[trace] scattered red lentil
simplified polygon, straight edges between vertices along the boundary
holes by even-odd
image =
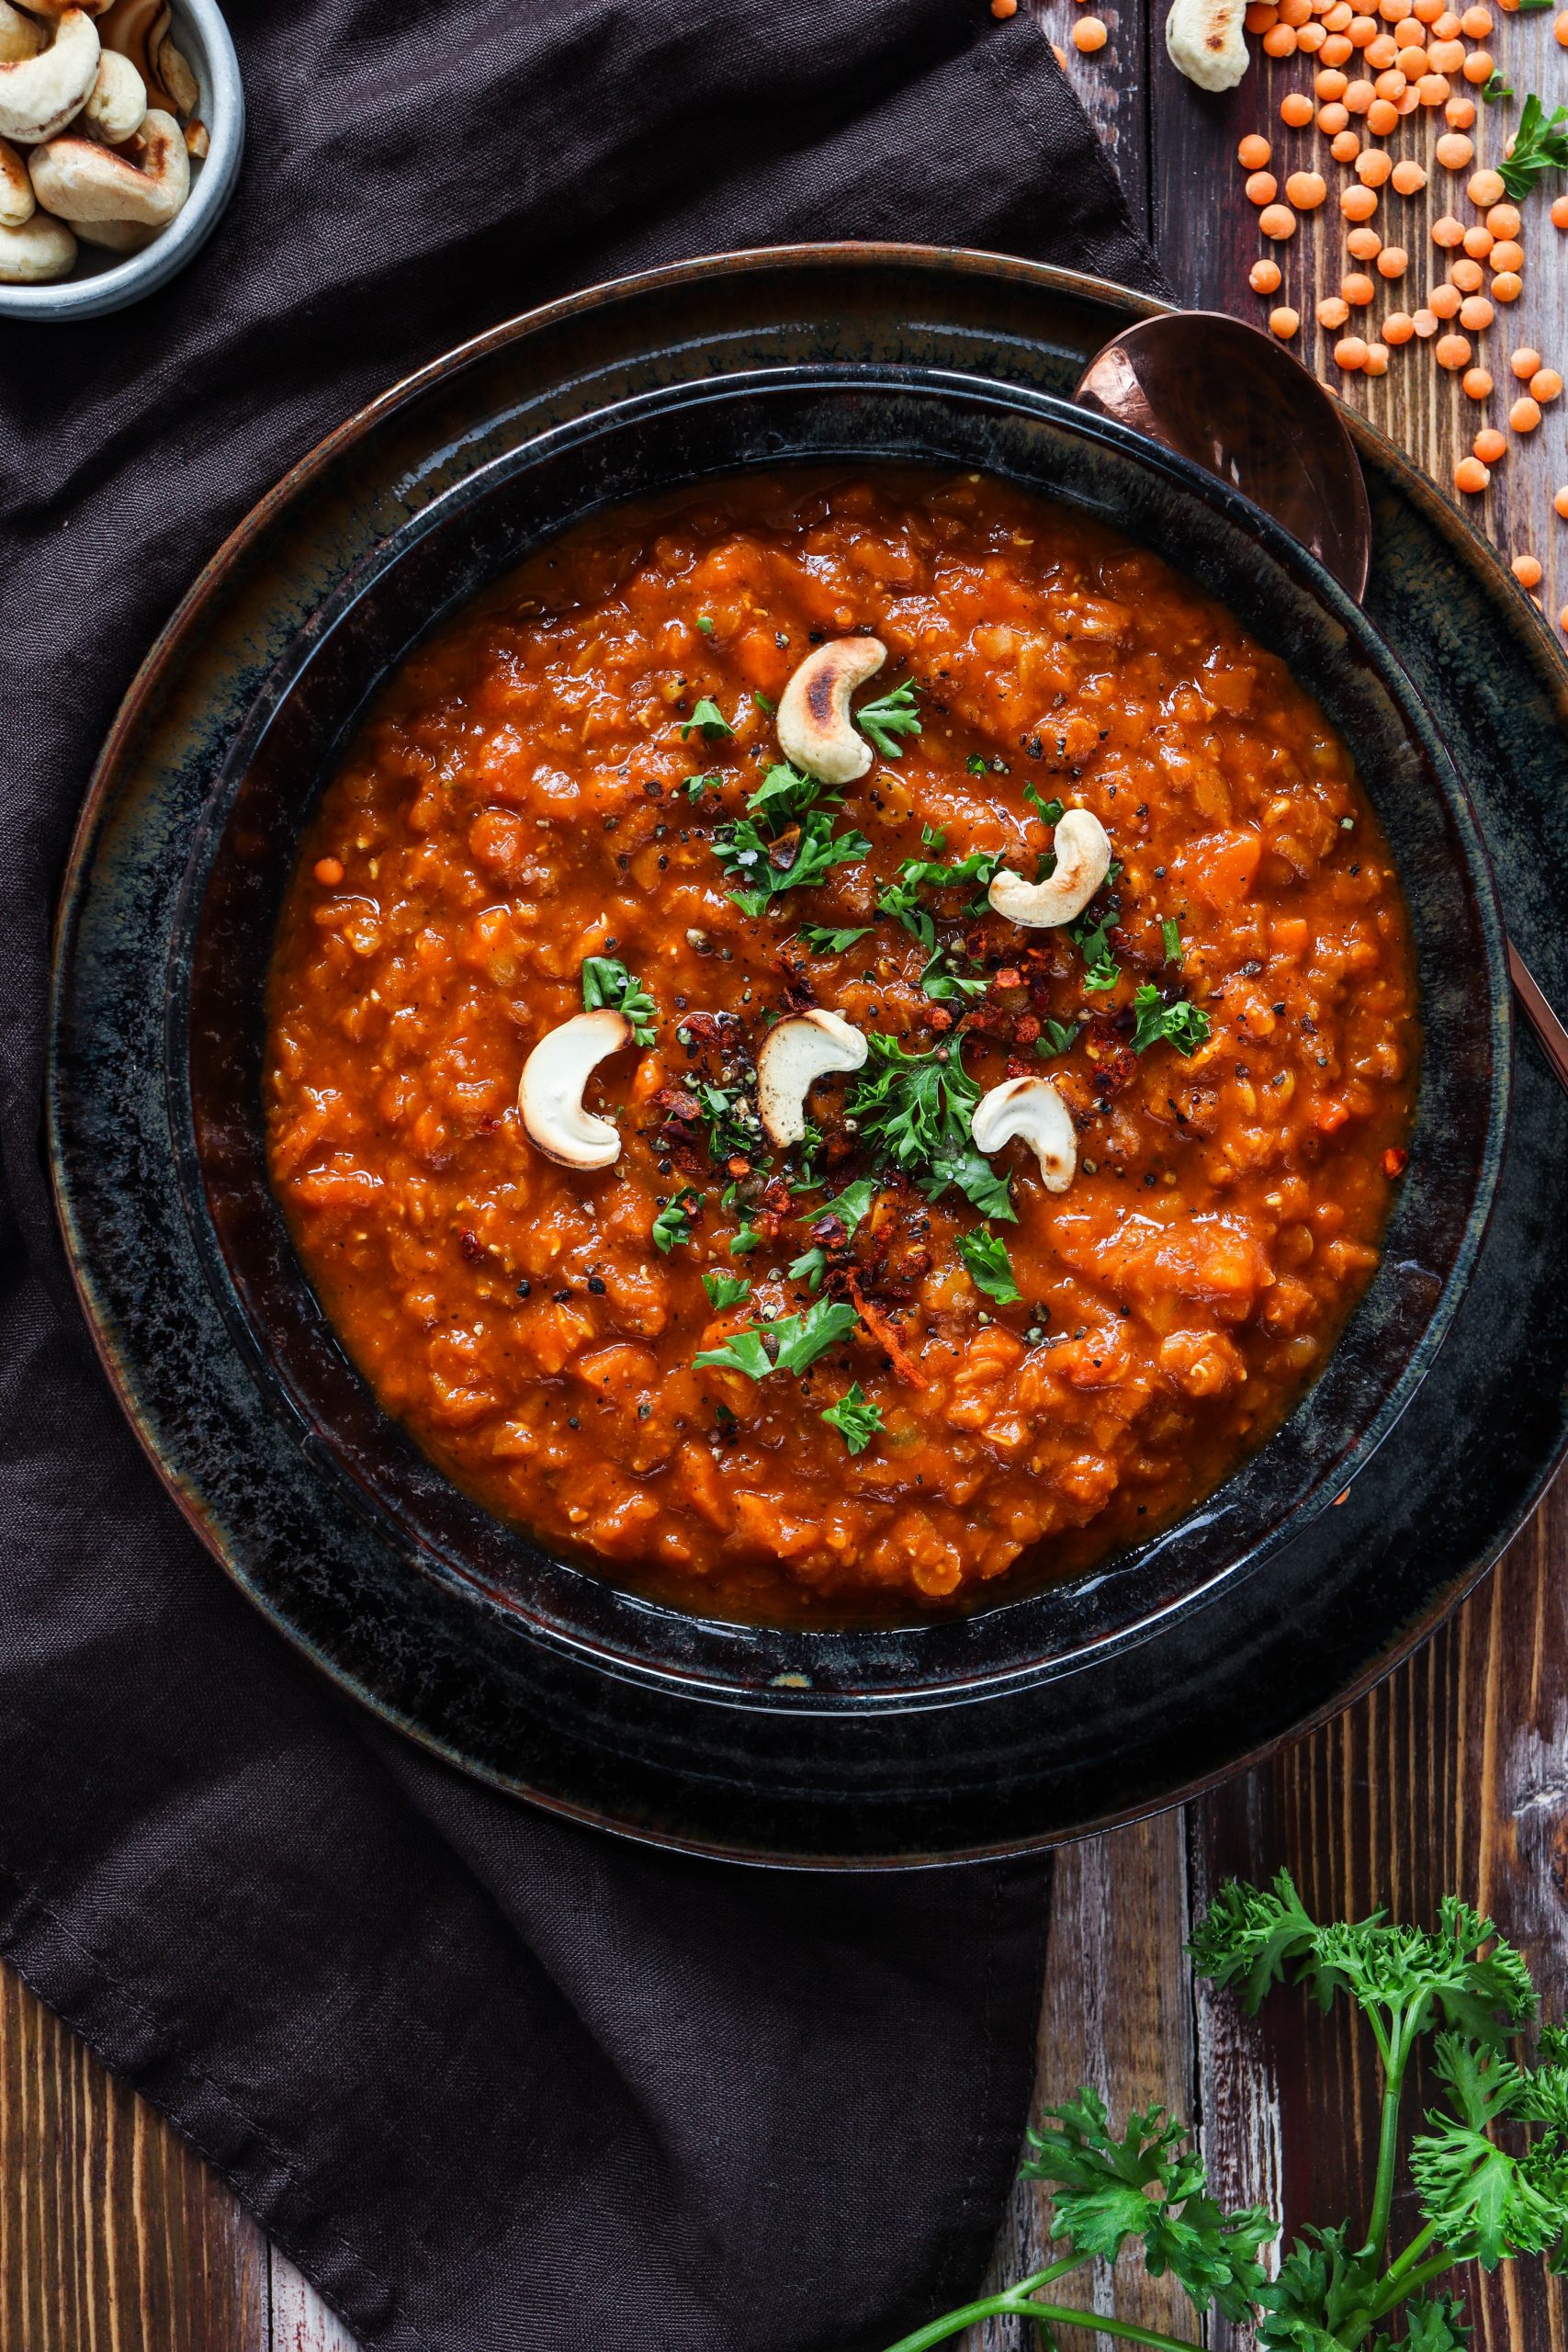
[[[1082,53],[1088,54],[1099,51],[1108,40],[1108,28],[1102,19],[1091,15],[1079,17],[1073,26],[1071,39],[1075,47]],[[1276,32],[1266,37],[1266,40],[1277,39],[1280,28]],[[1291,41],[1294,46],[1294,37],[1292,33]]]
[[[1532,555],[1527,553],[1515,556],[1510,567],[1516,579],[1528,590],[1532,590],[1539,585],[1542,577],[1542,568],[1539,560]]]
[[[1457,247],[1462,243],[1464,232],[1463,225],[1451,215],[1442,215],[1432,224],[1431,234],[1434,243],[1442,248],[1450,249]]]
[[[1383,341],[1394,346],[1402,345],[1411,340],[1416,332],[1415,322],[1409,314],[1396,311],[1389,314],[1383,323],[1382,332]]]
[[[1532,347],[1520,345],[1510,354],[1509,366],[1514,376],[1526,383],[1542,366],[1541,356]]]
[[[1349,306],[1340,295],[1324,297],[1316,306],[1315,317],[1319,325],[1327,331],[1336,332],[1347,324],[1349,317]]]
[[[1555,198],[1551,205],[1550,216],[1553,225],[1560,230],[1568,230],[1568,194]]]
[[[1277,203],[1267,206],[1259,214],[1258,224],[1261,232],[1272,241],[1280,242],[1287,240],[1294,234],[1297,223],[1295,215],[1288,207]]]
[[[1509,239],[1516,237],[1521,224],[1521,215],[1512,204],[1504,203],[1491,208],[1485,217],[1485,227],[1498,239]]]
[[[1367,187],[1375,189],[1386,182],[1393,169],[1393,162],[1384,151],[1369,149],[1359,157],[1356,166],[1358,177]]]
[[[1249,274],[1249,284],[1255,292],[1263,296],[1270,295],[1278,290],[1281,282],[1281,273],[1277,262],[1263,257],[1254,264]]]
[[[1281,306],[1271,311],[1269,320],[1269,330],[1279,340],[1287,341],[1294,337],[1299,330],[1301,322],[1298,311],[1288,306]]]
[[[1445,119],[1455,132],[1465,133],[1473,127],[1476,118],[1475,103],[1466,96],[1450,96],[1444,108]]]
[[[1348,372],[1358,371],[1363,368],[1367,355],[1367,343],[1359,337],[1351,336],[1343,339],[1335,345],[1334,356],[1338,367]]]
[[[1393,188],[1401,196],[1407,197],[1414,195],[1426,187],[1427,175],[1422,166],[1407,158],[1395,164],[1391,176]]]
[[[1374,97],[1367,111],[1368,128],[1377,136],[1383,137],[1388,135],[1396,128],[1399,118],[1397,107],[1383,97]]]
[[[1337,133],[1331,142],[1330,153],[1337,162],[1347,164],[1355,162],[1360,154],[1360,142],[1357,134],[1347,127]]]
[[[1354,259],[1364,262],[1374,261],[1382,250],[1382,242],[1377,231],[1369,225],[1360,225],[1350,230],[1346,238],[1347,250]]]
[[[1285,184],[1285,199],[1299,211],[1316,209],[1324,201],[1327,192],[1325,183],[1322,175],[1314,172],[1298,172],[1291,175]]]
[[[1441,320],[1450,320],[1457,315],[1462,299],[1460,290],[1450,283],[1434,287],[1428,298],[1428,307]]]
[[[1461,303],[1459,317],[1460,323],[1468,334],[1483,334],[1493,323],[1495,313],[1493,306],[1483,296],[1472,295]]]
[[[1483,401],[1489,398],[1494,388],[1493,379],[1484,368],[1472,368],[1465,372],[1462,380],[1462,390],[1469,398],[1476,401]]]
[[[1279,186],[1276,177],[1270,172],[1260,170],[1249,175],[1245,184],[1245,192],[1249,201],[1261,208],[1272,204],[1279,193]]]
[[[1473,202],[1483,209],[1499,203],[1506,192],[1506,186],[1498,173],[1490,169],[1483,169],[1473,175],[1468,184],[1468,193]]]
[[[1383,344],[1376,341],[1368,344],[1366,359],[1363,364],[1363,372],[1371,376],[1382,376],[1387,373],[1389,362],[1389,353]]]
[[[1553,498],[1554,510],[1561,518],[1568,520],[1568,484],[1557,489]]]
[[[1544,367],[1530,379],[1529,389],[1530,397],[1542,406],[1550,404],[1561,397],[1563,388],[1563,380],[1558,370]]]
[[[1353,271],[1341,281],[1341,292],[1347,301],[1354,307],[1365,307],[1372,301],[1376,290],[1372,279],[1361,273]]]
[[[1473,142],[1467,137],[1450,130],[1438,139],[1435,149],[1436,161],[1447,171],[1457,172],[1466,167],[1473,158],[1474,151]]]
[[[1340,209],[1345,218],[1354,222],[1363,222],[1369,220],[1376,211],[1378,201],[1375,192],[1361,184],[1345,188],[1340,198]]]
[[[1494,277],[1491,289],[1494,298],[1497,302],[1510,303],[1517,299],[1522,290],[1522,279],[1516,272],[1509,270],[1501,271]]]
[[[1461,258],[1453,262],[1450,270],[1450,281],[1463,295],[1477,294],[1484,282],[1484,274],[1479,263],[1467,258]]]
[[[1484,463],[1494,466],[1506,455],[1507,445],[1506,437],[1496,427],[1487,426],[1476,434],[1472,446],[1475,456]]]
[[[1534,431],[1540,423],[1541,410],[1533,399],[1527,396],[1516,401],[1510,408],[1508,421],[1512,429],[1521,434]]]
[[[1258,133],[1246,135],[1239,142],[1236,152],[1238,163],[1249,173],[1262,169],[1270,161],[1271,152],[1270,143]]]
[[[1468,494],[1479,493],[1488,487],[1491,477],[1485,466],[1472,456],[1461,460],[1456,469],[1455,480],[1458,490]]]
[[[1435,356],[1439,366],[1449,370],[1458,370],[1467,367],[1472,356],[1472,345],[1463,334],[1450,334],[1439,338],[1435,346]]]
[[[1348,122],[1348,109],[1339,101],[1323,104],[1318,109],[1316,119],[1317,127],[1324,135],[1333,138],[1347,129]]]
[[[1303,92],[1288,93],[1280,102],[1280,112],[1281,120],[1290,128],[1303,128],[1313,120],[1314,111],[1312,101]]]
[[[1436,334],[1439,322],[1436,313],[1431,309],[1423,307],[1417,310],[1412,316],[1412,324],[1415,334],[1425,341]]]
[[[1465,254],[1476,261],[1483,260],[1491,251],[1495,242],[1493,232],[1484,224],[1477,223],[1466,230],[1462,241]]]
[[[1376,265],[1378,274],[1386,279],[1394,279],[1404,276],[1408,266],[1408,255],[1404,249],[1395,246],[1388,246],[1377,256]]]

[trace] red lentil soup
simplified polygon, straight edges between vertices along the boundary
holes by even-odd
[[[265,1081],[271,1177],[302,1261],[344,1343],[384,1406],[460,1487],[552,1550],[672,1603],[716,1615],[815,1623],[930,1614],[1081,1570],[1185,1513],[1275,1428],[1324,1363],[1374,1267],[1410,1125],[1418,1037],[1407,920],[1387,844],[1340,741],[1281,662],[1162,560],[1084,519],[974,474],[864,469],[749,476],[591,519],[550,546],[416,651],[385,690],[316,812],[283,912],[270,980]],[[535,1148],[517,1103],[524,1061],[587,1002],[622,1007],[637,1034],[592,1072],[582,1103],[619,1130],[613,1165],[567,1168]],[[858,696],[870,770],[838,792],[781,764],[778,700],[814,648],[870,632],[888,659]],[[773,1023],[820,1007],[870,1039],[866,1066],[814,1085],[803,1146],[773,1149],[758,1121],[756,1056]],[[1100,819],[1117,863],[1077,922],[1025,930],[987,908],[992,871],[1045,875],[1063,805]],[[1011,1077],[1046,1078],[1072,1114],[1077,1168],[1053,1191],[1025,1141],[980,1154],[970,1131],[976,1100]]]

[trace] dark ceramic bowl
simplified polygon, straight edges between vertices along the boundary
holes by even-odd
[[[390,1545],[480,1611],[504,1610],[519,1639],[575,1654],[611,1674],[772,1711],[942,1705],[1059,1677],[1141,1639],[1258,1568],[1347,1487],[1411,1402],[1463,1297],[1497,1183],[1509,1095],[1511,1036],[1503,932],[1482,843],[1466,795],[1407,676],[1371,624],[1300,548],[1234,492],[1150,443],[1047,395],[939,369],[784,368],[633,397],[534,438],[440,494],[351,571],[266,678],[212,791],[189,859],[168,969],[168,1098],[181,1190],[208,1282],[270,1406]],[[1425,1038],[1416,1129],[1378,1272],[1325,1370],[1286,1423],[1202,1505],[1164,1533],[1075,1583],[1009,1598],[942,1622],[827,1633],[750,1627],[659,1607],[543,1552],[457,1492],[381,1410],[338,1344],[296,1260],[265,1174],[260,1091],[263,984],[279,905],[307,818],[372,694],[423,632],[538,544],[595,508],[740,469],[846,458],[976,467],[1088,514],[1156,549],[1218,597],[1293,671],[1348,742],[1393,845],[1414,923]]]

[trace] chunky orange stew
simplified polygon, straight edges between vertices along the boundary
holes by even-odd
[[[976,475],[892,469],[759,475],[592,519],[549,547],[407,661],[320,804],[284,910],[271,978],[265,1079],[271,1173],[300,1256],[347,1350],[382,1401],[460,1487],[550,1548],[645,1591],[717,1614],[819,1622],[968,1604],[1007,1577],[1074,1573],[1188,1510],[1274,1428],[1323,1363],[1374,1267],[1411,1117],[1418,1029],[1405,913],[1387,846],[1342,744],[1283,664],[1163,561],[1086,521]]]

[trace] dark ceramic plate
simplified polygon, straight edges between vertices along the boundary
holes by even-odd
[[[982,257],[825,249],[681,271],[558,307],[430,370],[330,442],[235,537],[160,645],[115,731],[79,836],[62,926],[51,1109],[62,1216],[99,1342],[152,1455],[212,1547],[273,1617],[352,1689],[468,1767],[560,1807],[638,1833],[763,1860],[903,1860],[1032,1843],[1167,1799],[1301,1721],[1380,1665],[1494,1548],[1558,1447],[1558,1419],[1523,1436],[1509,1493],[1472,1510],[1471,1550],[1451,1562],[1391,1555],[1406,1505],[1450,1487],[1451,1347],[1377,1460],[1363,1467],[1410,1398],[1448,1320],[1485,1315],[1494,1238],[1469,1283],[1497,1164],[1508,1052],[1498,923],[1438,734],[1355,610],[1232,494],[1049,401],[1134,301],[1089,282]],[[1429,1035],[1418,1148],[1382,1272],[1347,1341],[1288,1432],[1137,1566],[947,1626],[837,1641],[698,1626],[536,1558],[453,1494],[370,1408],[303,1291],[259,1174],[254,1113],[255,990],[294,823],[366,691],[428,618],[594,499],[824,448],[963,458],[1097,507],[1206,579],[1260,636],[1283,646],[1355,746],[1393,834],[1416,912]],[[1369,602],[1429,694],[1445,681],[1412,574],[1383,589],[1388,548],[1433,532],[1401,495]],[[1552,1129],[1530,1065],[1519,1159]],[[1519,1279],[1520,1199],[1499,1295]],[[1551,729],[1538,692],[1520,724]],[[1343,1510],[1315,1510],[1359,1470]]]

